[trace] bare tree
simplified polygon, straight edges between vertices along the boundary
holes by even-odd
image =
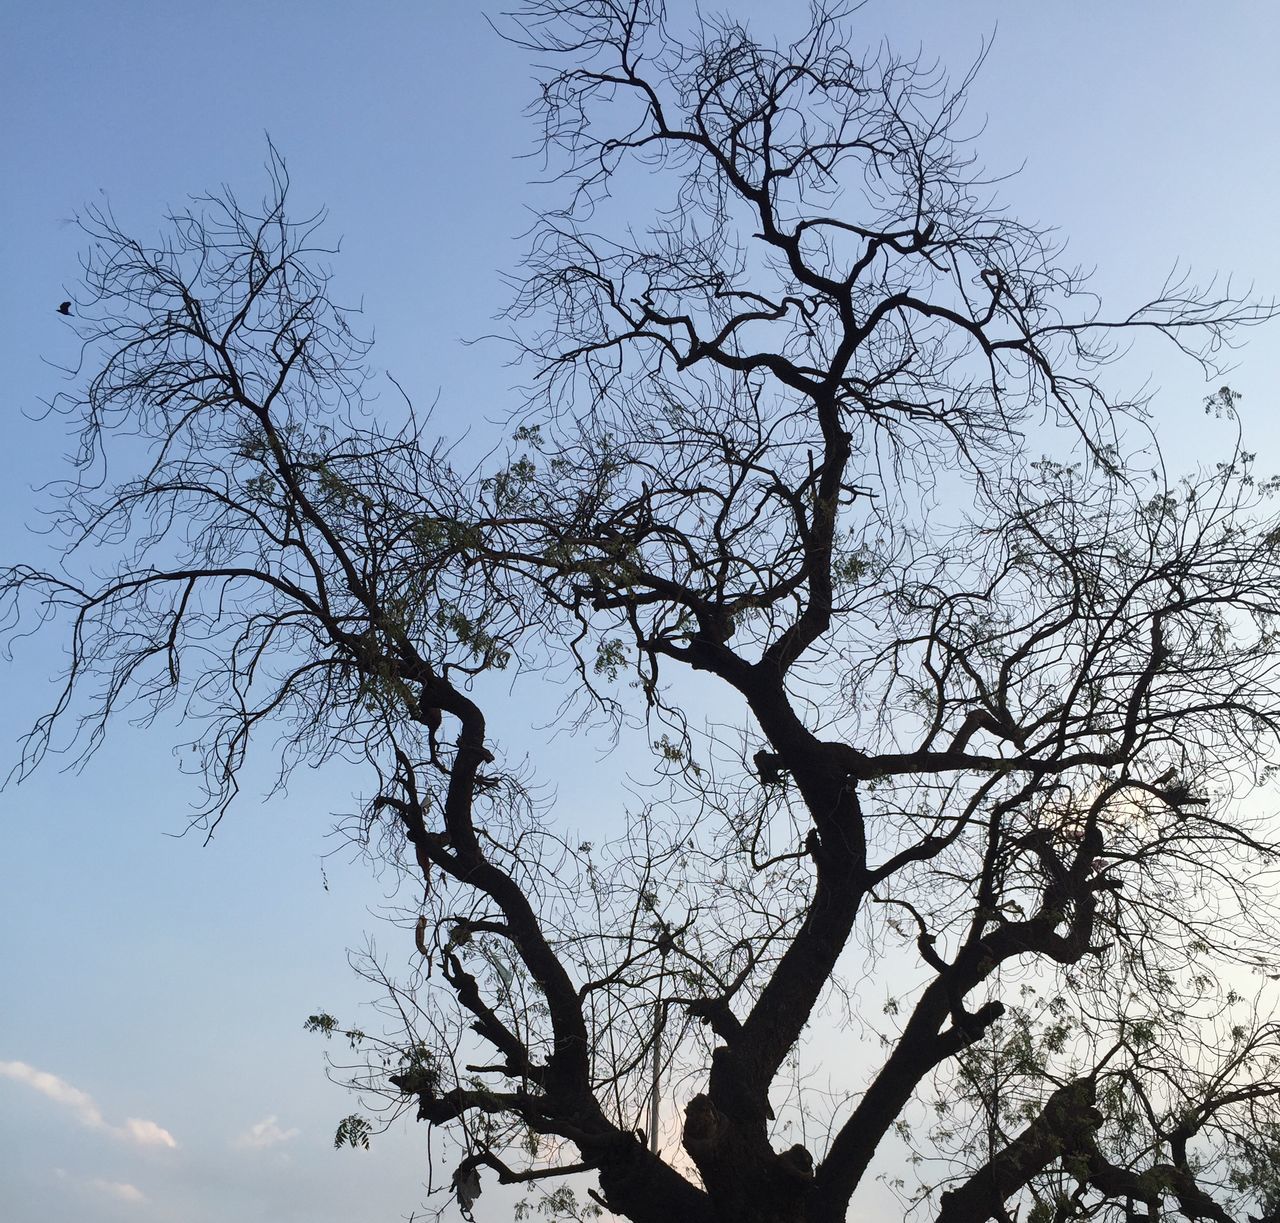
[[[546,63],[536,110],[565,204],[537,227],[510,319],[530,380],[509,439],[474,470],[406,403],[370,408],[364,346],[331,298],[315,221],[290,221],[280,159],[261,210],[219,193],[173,215],[161,246],[135,242],[107,212],[88,213],[87,292],[73,319],[86,345],[79,476],[54,517],[68,544],[63,569],[6,571],[12,625],[49,620],[69,633],[64,696],[27,739],[23,770],[54,748],[91,751],[123,710],[176,711],[196,729],[210,825],[227,809],[248,742],[267,723],[283,741],[282,767],[341,756],[366,763],[377,784],[353,831],[405,874],[417,972],[385,973],[387,1031],[359,1033],[320,1013],[309,1023],[373,1053],[357,1078],[462,1144],[452,1189],[467,1212],[485,1178],[549,1186],[550,1210],[584,1212],[559,1178],[588,1173],[594,1202],[639,1223],[844,1220],[886,1140],[913,1146],[923,1172],[917,1208],[944,1220],[1118,1218],[1275,1219],[1280,1203],[1280,1044],[1265,994],[1239,996],[1274,972],[1275,832],[1247,797],[1270,779],[1280,721],[1280,531],[1246,451],[1182,481],[1165,479],[1144,405],[1111,396],[1102,375],[1130,335],[1157,333],[1212,372],[1231,336],[1274,310],[1180,281],[1119,316],[1105,315],[1047,236],[1001,212],[958,130],[964,86],[884,51],[858,59],[841,8],[817,8],[798,42],[770,46],[727,18],[674,30],[657,0],[528,0],[507,33]],[[529,769],[502,754],[546,682],[568,684],[562,719],[594,720],[655,747],[662,775],[616,836],[582,843]],[[844,1015],[884,1028],[880,1063],[835,1097],[808,1073],[804,1037]],[[1237,393],[1224,385],[1205,405],[1232,433]],[[654,1097],[679,1114],[679,1140],[663,1143]],[[338,1140],[366,1141],[369,1123],[353,1115]]]

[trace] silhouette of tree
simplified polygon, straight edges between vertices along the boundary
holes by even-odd
[[[798,42],[771,46],[725,17],[678,32],[655,0],[528,0],[507,33],[546,63],[536,109],[565,205],[538,223],[509,316],[530,384],[508,442],[472,470],[409,404],[370,406],[365,344],[329,296],[318,219],[290,221],[281,159],[261,209],[217,193],[172,216],[162,245],[138,243],[106,211],[88,213],[87,295],[75,318],[95,370],[74,404],[84,426],[79,475],[53,519],[68,543],[63,569],[6,571],[11,624],[53,621],[71,650],[63,695],[26,740],[24,771],[53,748],[92,751],[117,717],[174,710],[196,728],[211,827],[232,800],[248,742],[269,723],[289,767],[339,758],[364,762],[377,783],[354,831],[408,878],[418,971],[402,981],[377,964],[392,1020],[385,1033],[360,1033],[321,1013],[308,1024],[369,1054],[354,1077],[461,1143],[452,1189],[468,1213],[486,1179],[547,1185],[551,1212],[589,1211],[559,1178],[587,1172],[594,1201],[638,1223],[844,1220],[884,1142],[919,1156],[921,1208],[945,1223],[989,1219],[1274,1219],[1280,1197],[1280,1033],[1240,970],[1275,975],[1275,831],[1246,797],[1270,779],[1280,721],[1280,530],[1248,452],[1180,481],[1165,479],[1145,405],[1109,393],[1104,370],[1130,335],[1160,335],[1211,372],[1235,333],[1274,310],[1180,280],[1116,316],[1104,314],[1050,235],[1005,215],[957,128],[965,84],[882,50],[859,59],[842,9],[819,7]],[[618,833],[588,845],[503,747],[528,719],[528,694],[556,681],[563,721],[594,720],[655,747],[662,776]],[[878,1064],[836,1096],[814,1082],[806,1036],[844,1014],[882,1031]],[[1224,385],[1205,406],[1232,430],[1238,393]],[[336,1141],[367,1144],[369,1123],[353,1114]],[[684,711],[714,700],[713,723]]]

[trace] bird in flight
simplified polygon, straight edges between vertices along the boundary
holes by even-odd
[[[57,309],[57,312],[65,316],[69,316],[71,313],[71,309],[72,303],[69,301],[62,301]]]

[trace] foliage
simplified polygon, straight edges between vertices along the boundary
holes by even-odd
[[[351,1114],[342,1119],[335,1131],[334,1146],[337,1150],[345,1145],[354,1148],[361,1147],[367,1150],[370,1145],[371,1126],[369,1121],[356,1114]]]

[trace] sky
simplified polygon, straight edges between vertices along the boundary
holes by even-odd
[[[261,803],[252,783],[210,844],[181,833],[196,793],[173,759],[177,730],[123,728],[82,772],[59,772],[57,761],[0,798],[0,1212],[9,1223],[72,1217],[84,1223],[291,1223],[369,1223],[406,1217],[419,1204],[428,1158],[425,1130],[399,1124],[366,1151],[332,1151],[333,1126],[356,1102],[324,1078],[324,1044],[301,1027],[317,1006],[359,1022],[369,994],[346,961],[370,937],[401,955],[406,934],[381,922],[388,884],[331,837],[332,817],[363,779],[339,769],[296,777],[287,794]],[[298,209],[328,208],[339,297],[360,304],[377,341],[373,358],[424,403],[438,396],[440,428],[482,435],[513,401],[499,353],[460,342],[488,331],[542,191],[533,186],[530,64],[487,26],[482,5],[434,0],[165,0],[3,0],[0,16],[0,344],[5,368],[0,436],[0,533],[4,562],[40,558],[39,487],[59,475],[68,440],[59,421],[36,419],[74,352],[54,307],[75,291],[81,237],[69,219],[87,204],[108,202],[125,225],[153,235],[166,207],[223,183],[257,196],[268,135],[288,161]],[[1021,218],[1057,226],[1117,313],[1156,289],[1175,265],[1280,294],[1277,193],[1280,11],[1252,0],[1124,0],[1120,4],[975,0],[872,0],[856,18],[860,38],[936,56],[959,74],[991,43],[968,110],[984,161],[995,171],[1020,171],[1001,195]],[[1199,409],[1208,388],[1186,364],[1146,350],[1116,377],[1151,384],[1171,469],[1213,460],[1230,441]],[[1263,473],[1280,470],[1280,332],[1253,332],[1233,374],[1249,444]],[[52,638],[29,641],[2,673],[0,774],[17,758],[17,739],[48,700],[62,647]],[[799,0],[732,5],[765,32],[804,14]],[[584,793],[561,786],[565,822],[590,829]],[[517,728],[538,723],[537,700],[520,695],[506,715]],[[476,1209],[480,1223],[509,1218],[509,1207],[490,1197]],[[559,740],[545,750],[550,768],[580,748]],[[270,743],[259,756],[258,789],[270,766]]]

